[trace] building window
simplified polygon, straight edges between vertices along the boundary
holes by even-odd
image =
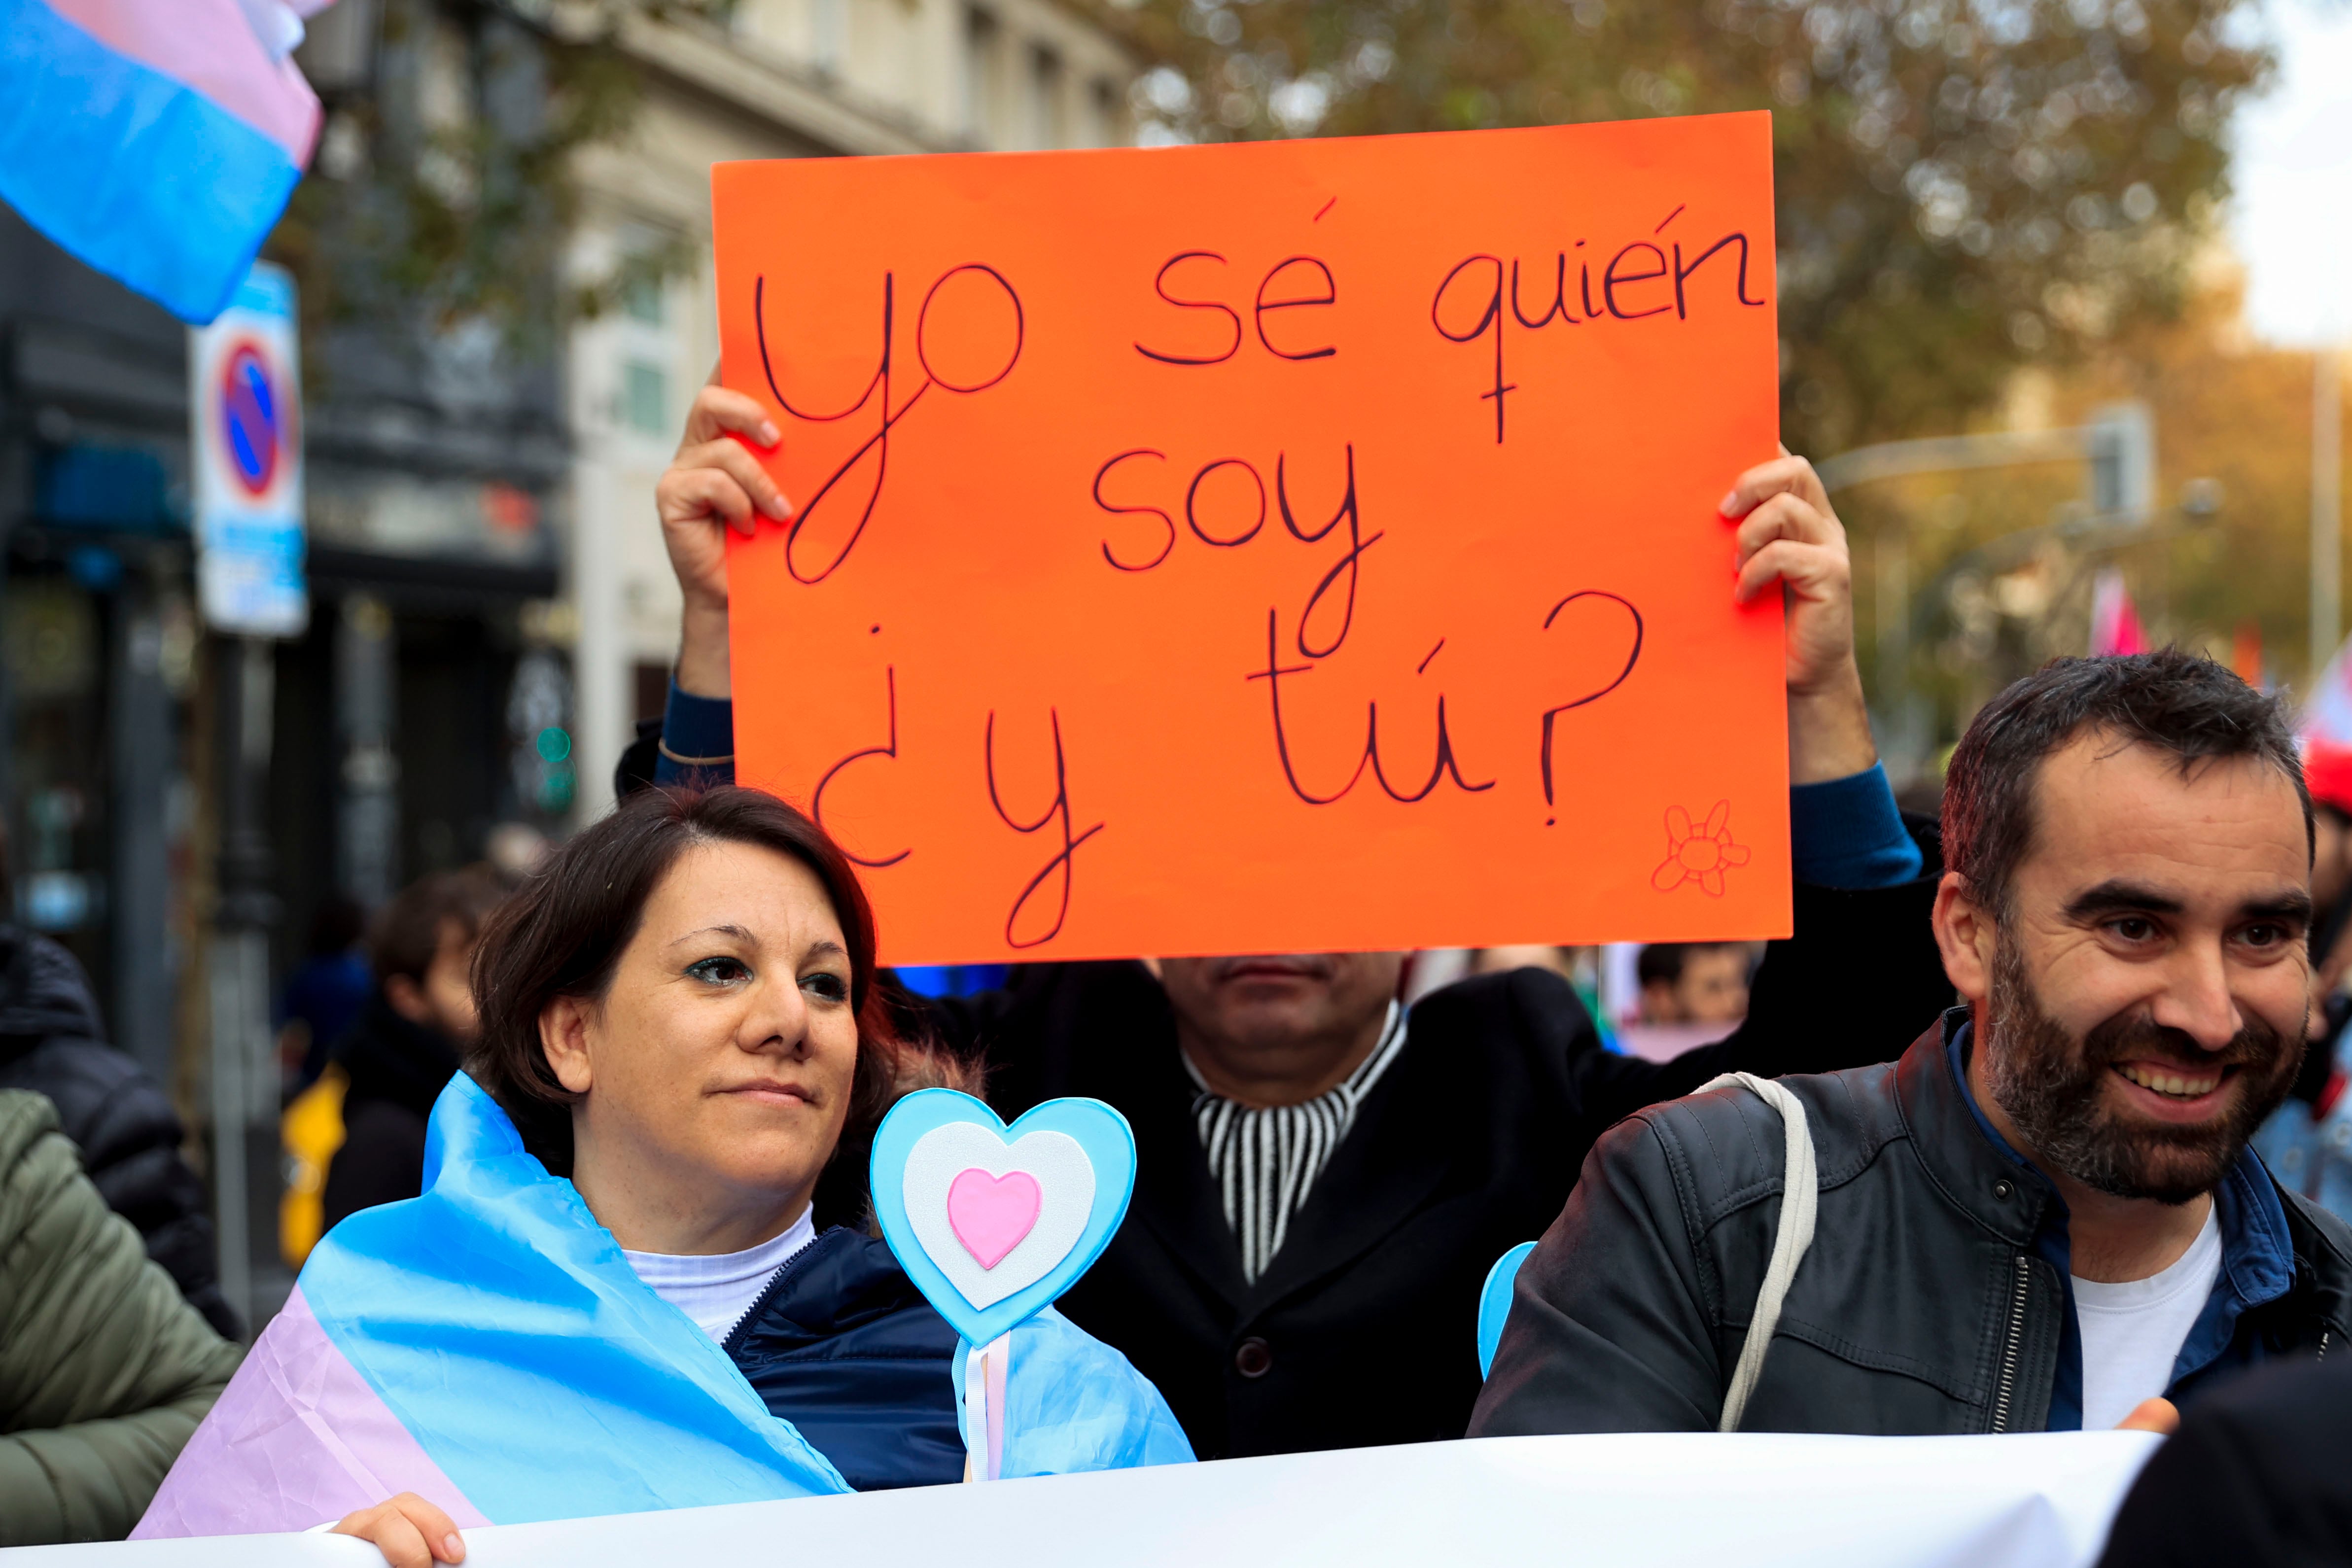
[[[1109,79],[1098,78],[1091,82],[1088,94],[1089,122],[1087,128],[1087,146],[1106,147],[1114,144],[1118,139],[1118,89]]]
[[[1064,107],[1064,70],[1060,57],[1050,47],[1035,46],[1030,51],[1030,109],[1029,146],[1040,149],[1055,149],[1068,144]]]
[[[664,319],[664,290],[661,277],[641,275],[627,278],[621,290],[621,303],[624,313],[631,319],[646,325],[659,327]]]
[[[975,6],[966,12],[964,74],[964,118],[966,133],[982,143],[992,141],[997,120],[995,82],[1000,27],[993,15]]]
[[[632,359],[623,364],[622,398],[623,423],[631,429],[657,438],[668,433],[667,373],[657,366]]]

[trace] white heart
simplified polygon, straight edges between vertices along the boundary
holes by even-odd
[[[928,1257],[975,1309],[984,1309],[1038,1281],[1066,1257],[1077,1244],[1093,1209],[1097,1182],[1093,1166],[1077,1140],[1059,1132],[1034,1131],[1008,1145],[997,1133],[971,1122],[951,1122],[923,1134],[909,1151],[903,1176],[903,1195],[909,1225]],[[1019,1170],[1036,1182],[1040,1196],[1039,1213],[1029,1232],[992,1269],[983,1269],[955,1235],[948,1213],[949,1188],[959,1175],[977,1167],[996,1179]]]

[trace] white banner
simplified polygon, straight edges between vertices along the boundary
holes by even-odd
[[[997,1568],[1461,1568],[1466,1564],[1726,1568],[2074,1568],[2095,1561],[2120,1498],[2160,1439],[2141,1433],[2098,1433],[1971,1437],[1882,1438],[1757,1435],[1627,1435],[1491,1439],[1313,1454],[481,1529],[467,1532],[467,1568],[645,1568],[658,1563]],[[17,1568],[363,1568],[383,1561],[364,1543],[323,1534],[21,1549],[0,1556]]]

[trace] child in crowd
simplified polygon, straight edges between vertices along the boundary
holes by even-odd
[[[341,1113],[346,1135],[328,1168],[322,1200],[325,1228],[359,1209],[418,1196],[422,1187],[427,1123],[434,1103],[478,1030],[468,976],[481,924],[503,896],[499,883],[485,870],[434,873],[408,885],[383,908],[371,934],[368,950],[376,978],[373,991],[352,1028],[333,1046],[332,1059],[349,1077]]]
[[[1736,1024],[1748,1014],[1751,950],[1743,943],[1654,943],[1644,946],[1636,962],[1636,974],[1640,985],[1642,1021],[1646,1024]]]

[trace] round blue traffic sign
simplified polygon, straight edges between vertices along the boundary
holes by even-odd
[[[267,493],[278,472],[282,444],[282,402],[276,393],[268,362],[255,343],[239,343],[225,359],[218,392],[223,438],[231,468],[242,488],[256,497]]]

